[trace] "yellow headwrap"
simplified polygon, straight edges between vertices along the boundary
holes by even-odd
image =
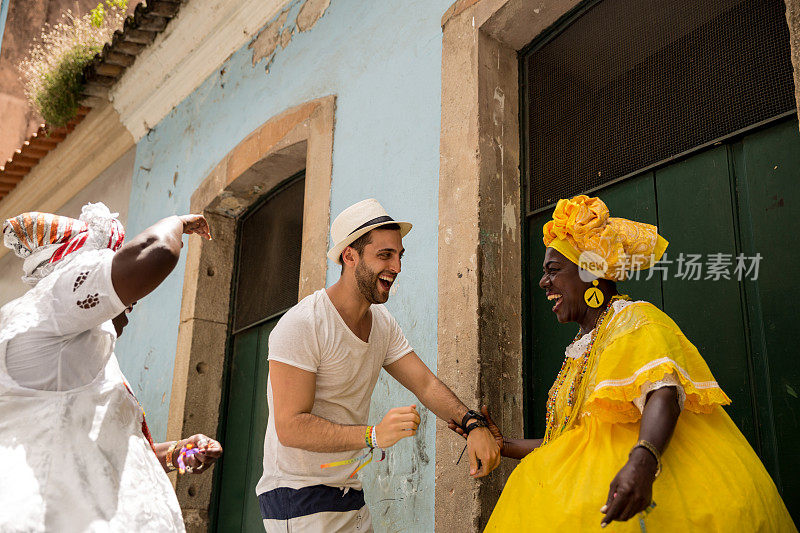
[[[561,253],[571,261],[599,277],[615,281],[623,281],[632,270],[647,269],[660,259],[668,245],[667,241],[658,235],[657,226],[611,217],[607,207],[600,198],[580,195],[569,200],[561,199],[556,206],[552,220],[543,226],[543,241],[546,247],[552,247]]]

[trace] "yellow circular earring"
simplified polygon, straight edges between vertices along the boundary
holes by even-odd
[[[593,308],[598,308],[603,304],[604,300],[604,296],[602,291],[598,287],[598,280],[593,280],[592,283],[593,286],[587,289],[584,294],[584,299],[587,305]]]

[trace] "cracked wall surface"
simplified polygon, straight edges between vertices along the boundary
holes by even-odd
[[[253,66],[266,58],[265,72],[269,73],[269,68],[278,51],[278,44],[283,50],[287,47],[296,33],[310,31],[324,14],[330,5],[330,0],[297,0],[289,3],[285,9],[258,34],[254,40],[247,47],[253,50],[252,57]],[[288,19],[291,12],[297,13],[295,17]]]

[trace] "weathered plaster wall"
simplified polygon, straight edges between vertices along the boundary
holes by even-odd
[[[794,70],[794,79],[797,107],[800,111],[800,0],[785,0],[786,8],[786,16],[790,34],[791,57]]]
[[[0,53],[2,50],[2,42],[5,25],[7,17],[8,7],[11,0],[0,0]]]
[[[303,13],[304,1],[291,2],[275,50],[253,63],[253,54],[262,49],[243,47],[138,142],[131,200],[129,226],[131,233],[142,229],[158,218],[187,210],[192,192],[225,155],[254,129],[287,108],[331,93],[337,96],[333,159],[331,216],[365,197],[377,197],[394,217],[410,220],[416,225],[404,242],[407,252],[402,273],[388,305],[419,354],[432,368],[436,368],[437,242],[441,41],[440,18],[450,0],[413,0],[402,3],[337,0],[314,0]],[[122,366],[144,406],[155,438],[164,438],[178,328],[184,261],[155,293],[138,304],[118,351]],[[392,449],[388,460],[365,468],[364,480],[377,531],[432,531],[434,519],[434,416],[423,410],[424,422],[416,439],[407,439]],[[416,401],[384,374],[376,387],[370,419],[377,423],[388,408]],[[328,285],[338,279],[339,270],[330,263],[327,278]],[[467,476],[466,463],[453,468],[452,475]]]
[[[82,206],[89,202],[103,201],[113,212],[118,212],[120,220],[125,224],[127,220],[132,171],[135,157],[135,148],[130,148],[124,155],[102,172],[84,188],[61,206],[54,210],[56,213],[76,218],[80,215]],[[0,306],[25,293],[30,287],[21,281],[22,269],[22,260],[11,253],[7,253],[0,258]]]

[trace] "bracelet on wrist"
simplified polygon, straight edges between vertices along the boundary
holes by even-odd
[[[484,421],[480,420],[476,420],[471,423],[468,424],[464,429],[465,435],[469,435],[471,431],[479,427],[487,427],[487,425]]]
[[[468,410],[463,417],[460,425],[463,430],[468,433],[467,428],[467,424],[469,420],[473,419],[484,424],[483,428],[486,427],[486,418],[481,414],[474,410]]]
[[[369,449],[374,447],[371,436],[373,426],[367,426],[365,432],[365,439],[366,445]]]
[[[177,446],[180,441],[174,441],[167,450],[165,457],[165,463],[170,472],[177,469],[173,462],[173,458],[174,452]]]
[[[377,439],[377,426],[372,426],[371,435],[372,447],[375,448],[379,448],[378,442]]]
[[[657,478],[661,471],[662,467],[661,459],[661,455],[657,448],[653,444],[643,439],[637,442],[633,447],[629,453],[629,457],[636,448],[641,448],[645,449],[652,454],[655,459],[657,464],[657,468],[654,477]]]

